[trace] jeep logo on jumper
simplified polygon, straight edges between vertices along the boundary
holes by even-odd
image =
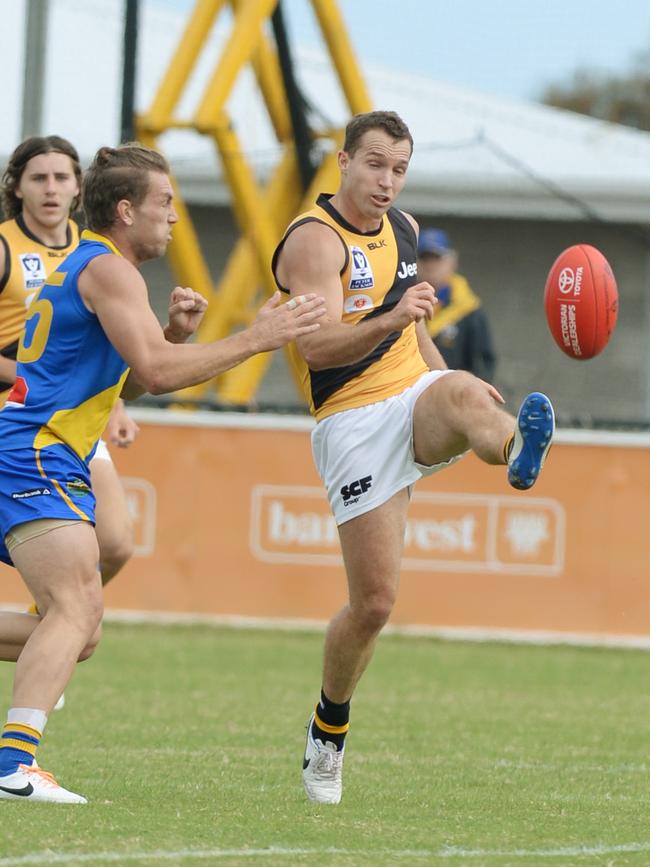
[[[372,288],[374,285],[374,276],[366,255],[360,247],[356,246],[351,246],[351,252],[352,262],[349,287],[352,291]]]
[[[400,264],[400,268],[397,274],[398,277],[403,279],[407,277],[412,277],[417,275],[417,264],[413,263],[407,264],[404,260]]]
[[[340,492],[345,505],[350,504],[350,499],[355,498],[352,502],[356,502],[361,495],[369,490],[372,484],[372,476],[368,476],[342,487]]]

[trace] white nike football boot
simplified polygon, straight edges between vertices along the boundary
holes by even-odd
[[[329,741],[323,742],[319,739],[314,739],[312,735],[312,725],[314,718],[313,712],[308,723],[305,753],[303,763],[303,781],[306,793],[310,800],[321,803],[336,804],[340,802],[342,794],[342,772],[344,749],[338,750],[335,744]]]
[[[57,803],[78,804],[87,804],[87,799],[60,786],[52,775],[35,765],[29,766],[20,763],[18,770],[12,774],[0,777],[0,799],[20,800]]]

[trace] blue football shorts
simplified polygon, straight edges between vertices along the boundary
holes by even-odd
[[[95,525],[95,498],[91,488],[88,467],[64,444],[57,444],[41,450],[29,448],[0,451],[0,560],[13,564],[4,542],[5,537],[12,528],[22,523],[45,519],[60,519],[86,521]]]

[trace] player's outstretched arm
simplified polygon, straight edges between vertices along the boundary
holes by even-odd
[[[96,313],[108,337],[131,369],[129,379],[134,380],[152,394],[166,393],[206,381],[235,366],[255,354],[278,348],[295,339],[318,330],[324,307],[323,300],[312,294],[296,305],[280,304],[277,297],[269,301],[249,328],[214,343],[202,344],[173,344],[168,341],[149,304],[146,285],[138,270],[128,260],[106,254],[93,260],[79,278],[79,291],[88,308]]]
[[[207,300],[202,296],[190,288],[177,286],[171,292],[168,310],[168,323],[163,330],[165,338],[168,342],[178,344],[185,343],[187,339],[195,333],[207,308]],[[147,389],[137,380],[131,370],[122,388],[121,396],[127,400],[133,400],[145,393]]]

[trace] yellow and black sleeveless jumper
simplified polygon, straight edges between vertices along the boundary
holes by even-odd
[[[72,221],[68,221],[66,244],[60,247],[49,247],[30,232],[21,214],[15,218],[0,223],[0,241],[5,253],[5,264],[4,273],[0,275],[0,354],[7,358],[16,359],[19,341],[24,327],[27,309],[35,295],[48,277],[69,253],[78,246],[79,236],[77,225]],[[0,407],[11,384],[0,381]]]
[[[345,249],[345,263],[340,275],[343,300],[342,322],[352,325],[387,312],[397,304],[406,290],[417,282],[417,238],[412,225],[400,210],[391,207],[382,220],[379,229],[364,234],[347,222],[330,203],[330,195],[320,194],[314,208],[298,216],[288,227],[274,254],[272,268],[280,290],[287,292],[291,290],[279,283],[276,272],[278,260],[287,237],[299,227],[310,221],[320,222],[332,228],[338,235]],[[337,412],[377,402],[398,394],[414,383],[429,369],[420,353],[414,323],[402,330],[389,334],[365,358],[345,366],[313,371],[303,365],[302,384],[313,415],[319,421]],[[318,286],[311,289],[318,294]]]

